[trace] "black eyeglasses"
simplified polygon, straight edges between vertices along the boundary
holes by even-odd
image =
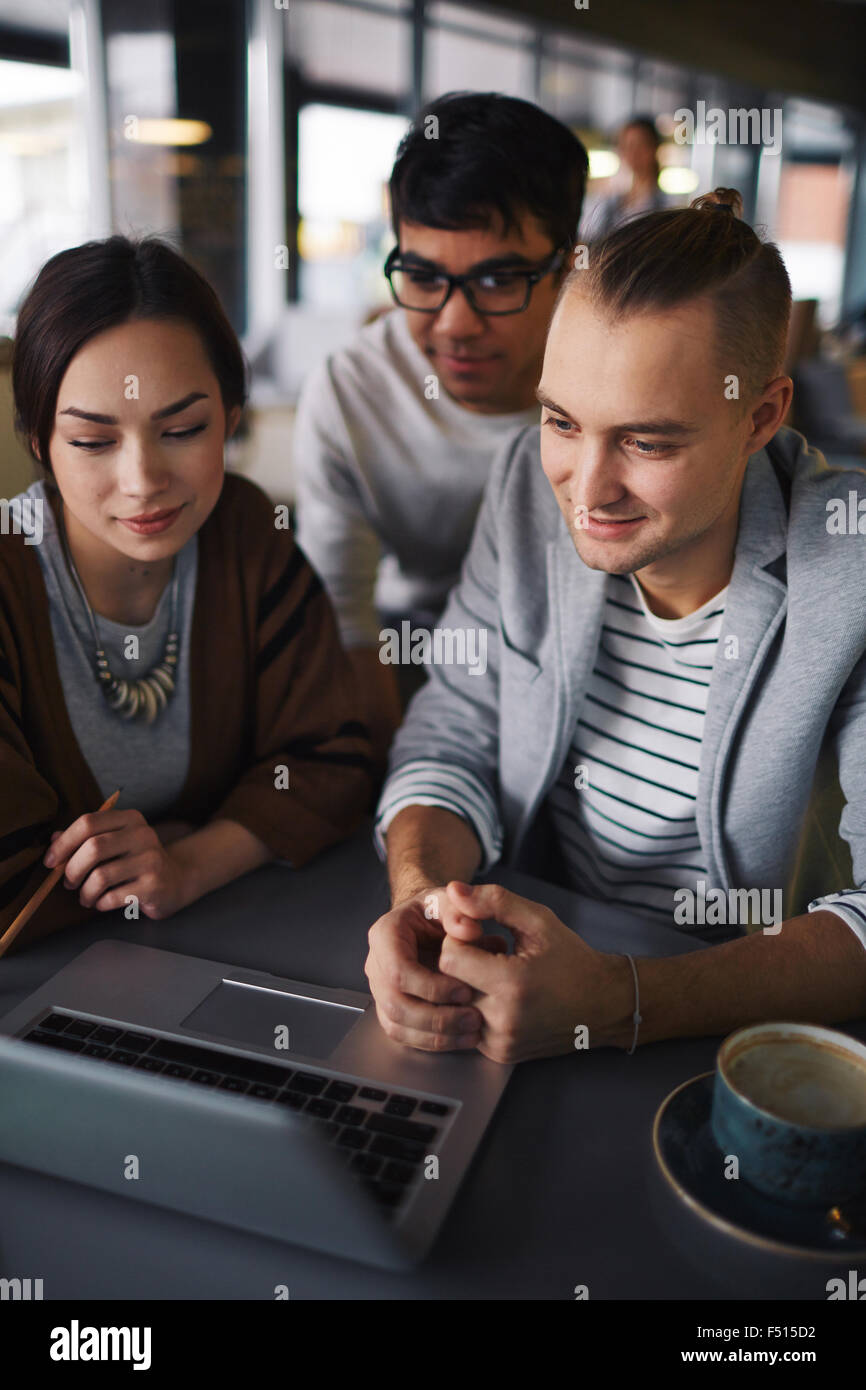
[[[456,288],[461,288],[472,308],[481,315],[499,316],[522,312],[529,304],[533,287],[548,274],[555,273],[563,263],[564,252],[559,248],[543,261],[529,269],[504,269],[465,275],[451,275],[435,267],[400,260],[399,247],[395,247],[386,260],[384,270],[395,302],[402,307],[418,312],[435,313],[440,312]]]

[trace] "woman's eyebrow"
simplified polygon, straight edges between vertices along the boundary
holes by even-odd
[[[89,412],[79,408],[72,406],[58,412],[62,415],[70,415],[79,418],[97,423],[109,425],[115,425],[119,422],[116,417],[93,412]]]
[[[201,399],[208,399],[207,393],[194,391],[183,398],[154,412],[150,417],[151,420],[159,420],[179,413],[193,403]],[[74,406],[70,406],[61,411],[60,415],[69,415],[96,423],[111,425],[119,424],[117,417],[94,412],[90,412]]]
[[[179,413],[191,404],[201,399],[207,399],[207,393],[197,391],[193,391],[180,400],[153,413],[150,418],[153,420],[158,420]]]

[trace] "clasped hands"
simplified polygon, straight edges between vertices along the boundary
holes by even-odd
[[[626,958],[593,950],[547,908],[494,884],[469,885],[453,881],[416,896],[379,918],[369,931],[370,949],[365,968],[381,1025],[391,1039],[420,1049],[437,1051],[474,1048],[495,1062],[510,1063],[572,1052],[578,1027],[588,1029],[589,1046],[630,1046],[633,979]],[[481,923],[492,919],[511,930],[515,945],[510,955],[504,937],[484,934]],[[422,960],[438,950],[438,968]]]

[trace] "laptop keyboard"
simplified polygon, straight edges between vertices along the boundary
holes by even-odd
[[[422,1179],[425,1158],[436,1150],[444,1126],[455,1110],[455,1104],[428,1100],[405,1092],[396,1092],[217,1050],[201,1044],[188,1044],[63,1013],[51,1012],[24,1036],[24,1040],[72,1053],[281,1106],[310,1119],[321,1136],[329,1142],[387,1214],[398,1216]]]

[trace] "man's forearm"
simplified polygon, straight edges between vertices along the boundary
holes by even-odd
[[[471,881],[481,863],[482,853],[478,839],[468,822],[458,815],[442,808],[417,805],[404,808],[391,822],[386,835],[389,879],[394,907],[430,888],[442,885],[453,879]]]
[[[866,1016],[866,951],[845,922],[831,912],[815,912],[787,920],[777,934],[756,933],[721,945],[674,958],[641,958],[636,962],[639,976],[641,1022],[638,1041],[645,1043],[671,1037],[723,1034],[748,1023],[777,1020],[837,1023]],[[630,1017],[622,1020],[622,1037],[630,1044],[633,1030]]]

